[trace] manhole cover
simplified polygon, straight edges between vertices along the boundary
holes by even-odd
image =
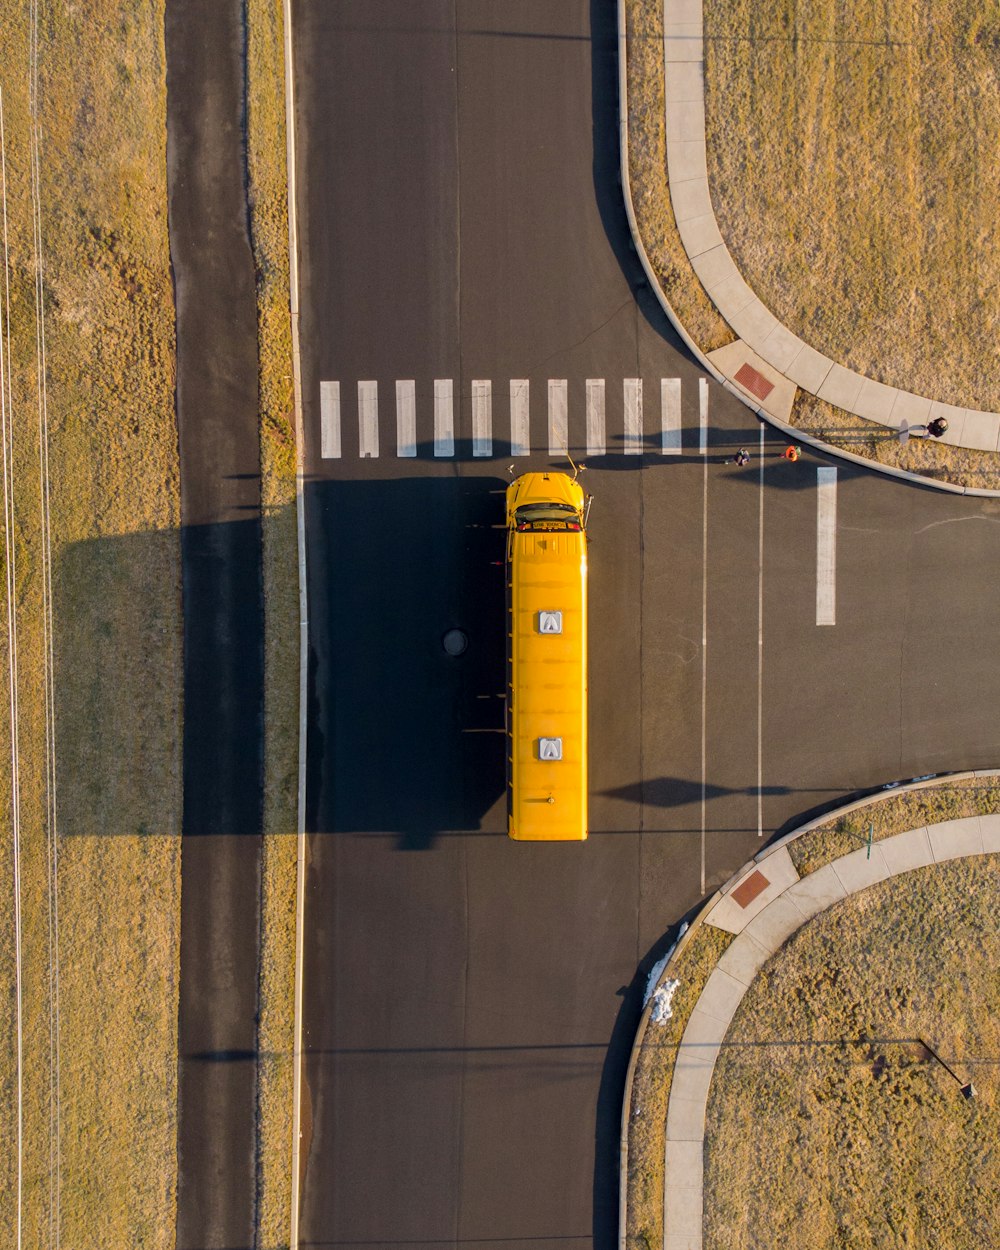
[[[444,635],[442,641],[443,647],[447,654],[454,656],[458,656],[464,653],[468,645],[468,639],[466,634],[461,630],[456,628],[448,631]]]

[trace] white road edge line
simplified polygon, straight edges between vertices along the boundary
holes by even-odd
[[[817,481],[817,564],[816,587],[816,626],[832,626],[836,624],[836,524],[837,502],[837,467],[821,466],[816,469]]]
[[[762,716],[763,694],[763,567],[764,545],[764,478],[765,424],[761,421],[759,435],[758,478],[759,503],[758,514],[758,653],[757,676],[757,836],[762,839],[763,833],[762,804]]]
[[[707,454],[708,406],[708,379],[700,378],[699,383],[699,449],[703,463],[703,544],[702,630],[701,719],[701,790],[700,813],[701,817],[700,846],[700,892],[704,896],[706,884],[707,771],[707,614],[708,592],[708,459]]]
[[[306,795],[306,732],[308,697],[308,613],[304,484],[305,478],[301,359],[299,328],[299,280],[296,187],[295,111],[292,42],[291,0],[282,0],[286,141],[286,171],[288,203],[289,257],[289,282],[296,460],[296,513],[299,592],[299,709],[297,799],[297,841],[293,1037],[293,1069],[289,1246],[298,1250],[301,1176],[301,1139],[304,925],[307,843],[305,831]]]

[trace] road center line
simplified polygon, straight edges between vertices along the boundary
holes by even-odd
[[[699,448],[703,463],[703,544],[702,629],[701,721],[700,878],[700,892],[704,896],[706,885],[707,767],[707,614],[708,592],[708,458],[706,454],[708,421],[708,387],[706,379],[699,379]]]
[[[836,591],[836,545],[837,471],[836,467],[817,467],[817,569],[816,592],[816,626],[835,625],[836,621],[835,605]]]
[[[763,836],[762,803],[762,714],[763,692],[763,576],[764,536],[764,478],[765,424],[761,420],[759,434],[758,481],[759,506],[758,511],[758,640],[757,693],[757,835],[759,839]]]

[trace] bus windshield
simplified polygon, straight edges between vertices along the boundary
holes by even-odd
[[[538,503],[526,504],[516,509],[515,514],[515,525],[520,528],[538,523],[542,523],[579,521],[579,513],[571,505],[557,502]]]

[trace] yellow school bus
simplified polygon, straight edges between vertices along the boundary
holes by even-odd
[[[585,528],[587,499],[575,479],[563,473],[525,473],[506,490],[508,653],[506,705],[509,837],[519,840],[584,840],[588,834],[587,699],[587,558]]]

